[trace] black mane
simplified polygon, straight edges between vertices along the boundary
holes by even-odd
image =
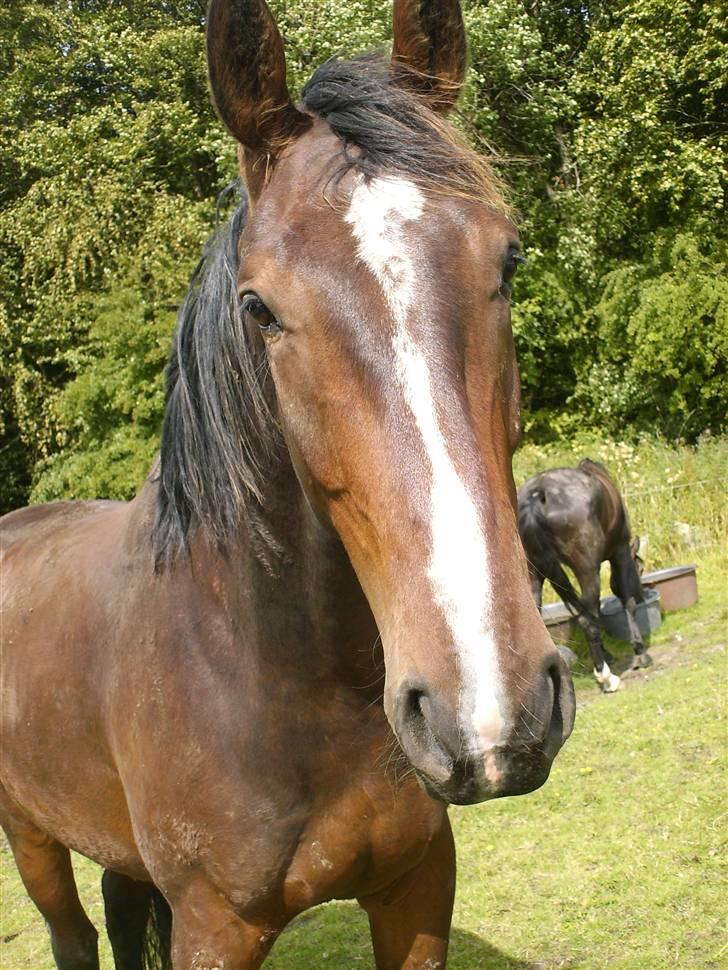
[[[499,184],[486,160],[472,149],[451,124],[428,108],[422,97],[415,94],[420,76],[400,63],[394,69],[391,61],[378,54],[365,54],[351,60],[330,59],[318,68],[302,92],[302,104],[305,110],[323,119],[344,143],[344,167],[356,167],[368,177],[387,171],[404,175],[428,188],[476,198],[501,211],[507,211]]]
[[[158,567],[184,549],[194,528],[201,523],[222,543],[244,520],[259,533],[262,527],[263,485],[279,433],[264,378],[268,368],[263,350],[248,334],[241,317],[237,288],[239,261],[238,244],[247,213],[247,200],[238,186],[242,201],[231,220],[206,248],[179,313],[170,359],[166,371],[166,404],[161,443],[158,502],[154,533],[155,556]],[[398,66],[396,79],[390,62],[379,56],[367,55],[347,61],[333,59],[320,66],[302,92],[302,108],[326,121],[343,142],[339,174],[355,166],[368,178],[383,171],[403,174],[436,190],[478,198],[495,208],[505,209],[497,184],[487,164],[461,140],[449,124],[430,111],[403,80],[406,70]]]
[[[274,422],[260,374],[266,359],[250,338],[240,312],[237,282],[239,263],[238,244],[247,213],[247,200],[238,182],[226,189],[220,201],[235,187],[240,193],[240,204],[230,221],[207,245],[179,313],[166,375],[166,403],[161,442],[158,501],[154,537],[157,566],[185,547],[196,523],[203,522],[220,541],[239,525],[249,501],[262,502],[260,479],[274,440]]]

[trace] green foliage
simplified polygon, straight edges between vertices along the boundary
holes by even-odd
[[[477,143],[498,153],[530,261],[517,280],[513,316],[523,378],[524,425],[530,438],[545,441],[590,426],[621,437],[648,429],[694,441],[703,430],[721,431],[726,422],[726,329],[725,240],[720,221],[725,178],[725,79],[728,74],[728,46],[721,44],[722,1],[632,0],[565,5],[557,0],[463,0],[472,64],[457,121]],[[148,466],[161,419],[161,374],[174,312],[213,219],[217,194],[235,173],[234,147],[210,107],[204,67],[204,0],[30,0],[8,0],[0,10],[0,423],[0,509],[12,508],[28,500],[92,494],[126,497],[139,485]],[[391,6],[382,0],[271,0],[286,42],[291,89],[297,91],[322,59],[389,44]]]
[[[331,57],[349,57],[368,50],[386,47],[391,41],[390,10],[389,5],[378,0],[316,0],[271,0],[270,5],[285,41],[289,83],[292,94],[297,94],[313,72],[321,63]]]
[[[19,492],[36,480],[34,498],[87,493],[104,483],[102,494],[129,494],[140,480],[130,481],[121,453],[148,461],[150,438],[158,431],[159,413],[145,424],[138,409],[119,405],[121,393],[153,398],[160,381],[164,353],[144,373],[129,367],[128,349],[140,341],[154,347],[159,341],[158,291],[172,304],[178,303],[214,209],[211,201],[232,169],[232,151],[211,110],[205,81],[200,4],[118,4],[108,0],[94,3],[38,2],[7,7],[0,25],[7,54],[6,75],[0,90],[0,156],[10,177],[3,180],[0,222],[0,287],[2,291],[0,396],[5,410],[8,439],[0,455],[0,476],[10,468],[17,483],[1,504],[16,504]],[[99,394],[100,356],[106,356],[107,383],[124,372],[141,383],[109,393],[105,406]],[[119,330],[140,328],[134,340],[103,340],[110,314]],[[108,310],[112,296],[122,297],[113,314]],[[102,471],[101,464],[113,455],[115,467]],[[98,419],[101,407],[108,407],[105,427]],[[166,344],[171,326],[170,315],[164,322]],[[139,303],[132,313],[132,291]]]
[[[85,366],[55,397],[54,416],[62,449],[37,464],[37,480],[30,497],[35,501],[62,498],[102,497],[125,499],[131,498],[148,472],[157,449],[164,404],[161,374],[166,361],[182,285],[195,265],[189,254],[198,252],[204,231],[204,206],[190,206],[178,198],[161,195],[157,199],[157,209],[136,249],[124,259],[107,287],[90,301]],[[174,235],[167,232],[174,225]]]
[[[728,47],[720,42],[723,4],[636,0],[569,7],[559,3],[493,0],[487,5],[471,4],[468,16],[474,67],[462,106],[482,138],[511,160],[507,167],[530,264],[517,280],[514,323],[523,376],[526,432],[542,439],[591,425],[623,436],[626,426],[695,439],[703,429],[724,429],[728,410],[719,387],[728,377],[725,349],[726,287],[716,283],[726,259],[721,220],[726,181],[725,80],[728,76]],[[692,349],[687,363],[679,334],[711,345]]]
[[[694,439],[705,427],[720,429],[728,414],[728,283],[725,264],[702,252],[700,238],[681,233],[657,254],[653,263],[621,266],[605,277],[603,294],[595,312],[599,336],[597,360],[574,399],[584,396],[586,409],[596,404],[593,420],[616,435],[626,426],[647,431],[656,425],[670,436]]]

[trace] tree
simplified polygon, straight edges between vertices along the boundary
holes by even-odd
[[[0,157],[9,176],[1,185],[3,209],[0,215],[0,338],[3,364],[0,383],[6,439],[0,452],[0,475],[9,475],[10,487],[2,505],[13,505],[54,455],[88,445],[64,398],[65,390],[108,352],[91,331],[103,294],[129,290],[116,274],[129,273],[140,299],[139,324],[144,329],[157,286],[165,290],[171,303],[179,299],[214,212],[211,201],[234,168],[233,153],[210,107],[204,75],[203,42],[199,4],[85,2],[49,2],[7,7],[2,22],[5,78],[0,95]],[[117,343],[113,370],[124,371],[126,349]],[[167,272],[164,282],[147,273],[153,241],[155,272]],[[147,336],[153,344],[158,338],[153,326]],[[78,407],[86,406],[75,390]],[[78,481],[67,490],[76,493]]]
[[[726,292],[715,273],[726,262],[722,207],[725,188],[727,46],[721,43],[723,0],[595,0],[575,5],[556,0],[463,0],[472,66],[456,120],[480,145],[497,152],[529,261],[516,282],[513,320],[523,379],[526,433],[538,440],[569,433],[587,424],[620,435],[646,428],[690,438],[725,426]],[[0,11],[0,159],[4,176],[0,186],[0,509],[35,499],[87,495],[127,497],[137,488],[153,455],[162,409],[161,375],[176,306],[215,218],[216,197],[237,171],[233,145],[212,111],[204,73],[204,0],[9,0]],[[286,43],[291,89],[296,92],[323,58],[387,45],[391,7],[382,0],[271,0]]]
[[[577,368],[577,391],[571,402],[582,401],[587,419],[613,432],[628,426],[694,439],[704,430],[724,430],[728,413],[726,327],[728,292],[719,275],[726,254],[723,212],[726,183],[728,49],[720,41],[721,4],[632,0],[617,5],[609,22],[595,32],[581,59],[573,87],[581,103],[581,117],[573,141],[584,171],[580,195],[572,199],[574,217],[587,244],[583,256],[585,277],[595,282],[588,320],[591,334]]]

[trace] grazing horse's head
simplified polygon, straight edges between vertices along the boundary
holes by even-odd
[[[453,0],[395,0],[393,61],[370,58],[327,63],[314,74],[297,108],[288,94],[282,40],[264,0],[211,0],[207,51],[212,91],[221,117],[237,140],[251,207],[241,236],[238,284],[246,326],[264,343],[276,392],[278,415],[300,483],[321,521],[340,535],[381,631],[386,670],[385,710],[402,748],[428,789],[446,800],[463,803],[531,790],[542,783],[573,722],[572,684],[532,601],[516,525],[511,457],[519,437],[519,383],[510,322],[510,282],[519,259],[519,242],[486,166],[458,137],[445,119],[464,75],[465,44],[459,4]]]

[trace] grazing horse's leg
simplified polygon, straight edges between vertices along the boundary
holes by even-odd
[[[618,688],[620,683],[620,678],[611,671],[605,657],[605,652],[597,620],[599,616],[600,600],[600,581],[599,570],[598,566],[587,570],[575,570],[582,592],[581,601],[594,619],[581,615],[577,618],[585,632],[593,662],[593,674],[605,693],[615,692]]]
[[[377,895],[359,899],[369,918],[377,970],[445,970],[455,887],[455,849],[449,821],[444,826],[435,838],[422,862],[395,885]]]
[[[647,651],[635,617],[637,603],[634,597],[630,597],[626,600],[622,599],[630,631],[630,637],[634,653],[632,665],[633,669],[649,667],[652,663],[652,659]]]
[[[643,601],[643,596],[639,577],[629,545],[625,544],[614,558],[610,560],[610,567],[611,573],[610,584],[613,592],[623,604],[630,632],[630,640],[634,651],[633,668],[642,668],[652,665],[652,660],[645,646],[644,641],[636,620],[636,604]]]
[[[98,970],[97,932],[82,907],[78,897],[69,850],[36,827],[14,818],[3,823],[20,874],[28,894],[47,922],[54,959],[59,970]]]

